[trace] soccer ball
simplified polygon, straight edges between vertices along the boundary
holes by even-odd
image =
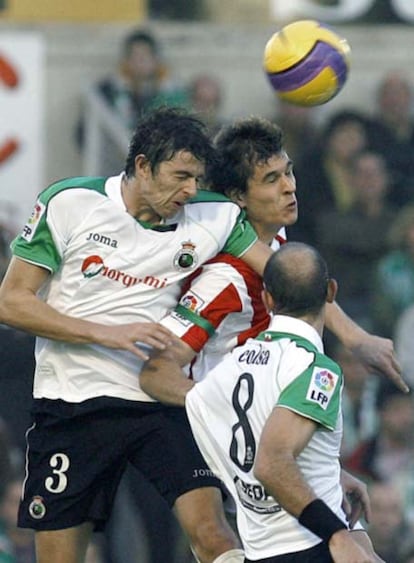
[[[349,69],[350,47],[346,39],[340,36],[330,28],[317,21],[311,20],[301,20],[287,25],[271,37],[266,45],[264,53],[264,69],[272,87],[281,99],[299,106],[314,106],[326,103],[339,93],[346,81]]]

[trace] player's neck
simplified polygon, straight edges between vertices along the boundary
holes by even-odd
[[[271,244],[278,233],[283,226],[284,225],[275,225],[267,226],[263,225],[258,222],[256,222],[249,220],[255,230],[260,240],[266,244],[271,246]]]
[[[129,180],[125,177],[123,177],[121,185],[121,193],[127,212],[140,222],[155,225],[160,224],[162,219],[150,206],[143,201],[139,194],[139,192],[134,184],[134,180]]]

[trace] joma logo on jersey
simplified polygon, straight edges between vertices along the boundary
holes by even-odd
[[[338,379],[337,375],[325,369],[318,368],[314,368],[307,394],[307,399],[320,405],[322,409],[326,410],[333,395]]]
[[[110,246],[114,248],[118,248],[118,241],[107,236],[97,233],[93,233],[91,231],[86,239],[87,241],[91,241],[101,243],[105,245]]]
[[[92,278],[98,275],[102,275],[109,279],[120,283],[126,287],[129,287],[141,283],[152,287],[158,289],[165,287],[167,283],[167,279],[160,280],[154,276],[150,275],[143,277],[138,277],[114,268],[110,268],[105,265],[101,257],[97,255],[93,255],[86,258],[82,263],[81,270],[85,278]]]

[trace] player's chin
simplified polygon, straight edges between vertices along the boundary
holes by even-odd
[[[296,223],[296,222],[298,218],[298,211],[297,206],[296,208],[292,208],[286,215],[285,221],[284,222],[285,226],[290,226]]]

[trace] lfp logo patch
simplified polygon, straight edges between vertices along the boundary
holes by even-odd
[[[37,229],[41,219],[45,212],[46,208],[44,204],[38,200],[35,205],[31,216],[28,220],[24,227],[21,235],[27,242],[31,241]]]
[[[328,370],[315,367],[313,371],[307,394],[307,399],[312,402],[318,403],[324,410],[326,410],[332,397],[334,391],[338,380],[338,376]]]

